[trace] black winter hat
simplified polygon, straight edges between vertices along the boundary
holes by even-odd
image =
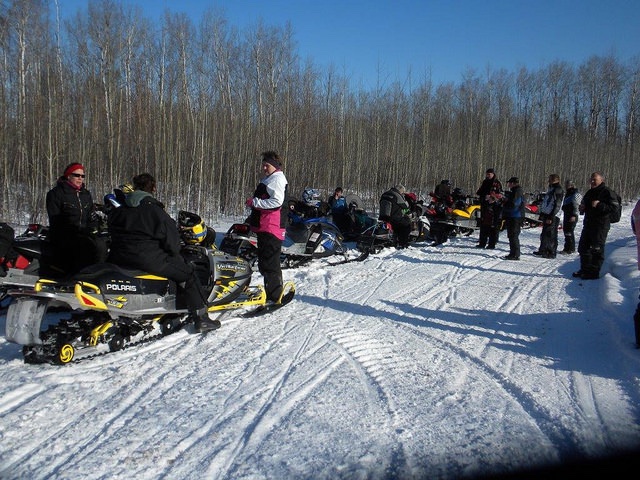
[[[486,170],[486,171],[487,174],[492,173],[490,174],[495,174],[495,170],[492,168],[490,168]]]
[[[511,177],[508,181],[507,183],[514,183],[519,184],[519,180],[518,177]]]

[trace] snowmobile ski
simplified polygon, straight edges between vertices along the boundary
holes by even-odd
[[[295,295],[295,285],[290,280],[284,284],[283,292],[280,298],[277,302],[270,302],[268,301],[240,315],[244,318],[251,318],[275,311],[291,302]]]

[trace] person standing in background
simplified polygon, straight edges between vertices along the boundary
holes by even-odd
[[[540,236],[540,245],[538,250],[533,253],[534,255],[549,259],[556,258],[558,242],[558,229],[560,220],[559,216],[563,204],[564,192],[560,184],[560,176],[557,174],[551,174],[548,178],[549,187],[540,206],[540,219],[542,222],[542,230]]]
[[[519,238],[525,213],[525,206],[524,193],[517,177],[511,177],[507,183],[508,190],[505,193],[505,198],[503,208],[503,217],[505,221],[507,233],[509,241],[510,253],[504,258],[507,260],[520,260],[520,245]]]
[[[251,230],[257,234],[258,268],[263,277],[265,290],[268,302],[280,303],[284,285],[281,267],[280,258],[283,243],[288,212],[282,208],[287,195],[288,183],[283,171],[280,156],[274,151],[266,151],[261,154],[261,168],[264,176],[256,188],[252,198],[247,199],[246,205],[252,209],[249,219]]]
[[[383,193],[379,201],[379,220],[386,221],[390,223],[396,236],[396,247],[402,249],[408,247],[411,228],[411,219],[409,216],[410,209],[408,204],[404,195],[407,189],[402,185],[398,184],[387,191]]]
[[[344,196],[342,187],[336,187],[333,194],[328,199],[328,203],[333,221],[342,233],[348,232],[350,225],[350,219],[348,213],[348,207]]]
[[[451,183],[448,179],[443,179],[439,184],[435,186],[433,194],[436,198],[438,202],[443,204],[447,207],[452,207],[454,202],[451,193]]]
[[[571,180],[566,180],[565,183],[566,194],[564,198],[562,206],[563,216],[563,223],[562,225],[564,237],[564,249],[559,253],[566,254],[571,254],[575,253],[576,247],[575,236],[574,232],[579,216],[579,206],[583,197],[576,187],[575,183]]]
[[[481,201],[480,216],[480,223],[479,242],[476,248],[483,248],[494,249],[499,239],[499,235],[501,222],[501,205],[503,194],[503,188],[501,182],[497,179],[494,168],[490,168],[486,170],[485,178],[476,193]]]
[[[573,277],[577,277],[585,280],[598,279],[600,275],[600,271],[605,258],[605,245],[610,227],[610,214],[616,209],[617,201],[612,191],[605,185],[603,173],[593,172],[590,177],[591,188],[586,192],[580,205],[580,213],[584,215],[583,226],[578,246],[578,252],[580,256],[580,269],[573,273]]]

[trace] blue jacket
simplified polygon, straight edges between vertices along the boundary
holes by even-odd
[[[502,212],[503,218],[524,218],[525,214],[525,205],[523,189],[520,185],[516,185],[509,190],[505,192],[505,201],[503,205],[503,210]]]

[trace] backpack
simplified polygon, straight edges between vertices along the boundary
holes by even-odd
[[[610,223],[617,223],[620,221],[622,213],[622,203],[621,196],[612,190],[611,191],[612,198],[616,198],[616,202],[612,203],[615,208],[609,215]]]

